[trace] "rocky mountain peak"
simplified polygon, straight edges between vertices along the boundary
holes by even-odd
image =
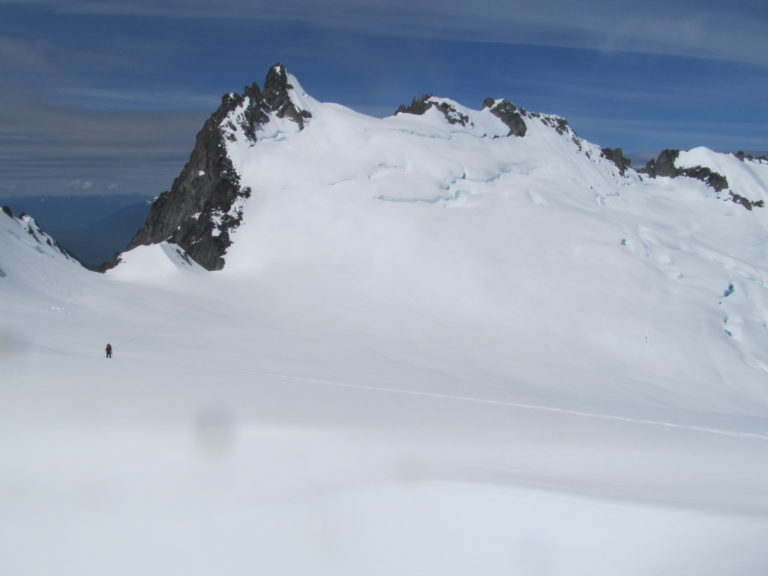
[[[265,81],[263,97],[265,102],[274,113],[280,118],[289,118],[298,124],[300,129],[304,128],[305,120],[310,119],[312,115],[309,111],[300,109],[297,105],[291,98],[290,91],[296,87],[291,84],[287,69],[282,64],[278,63],[270,68]]]
[[[288,90],[293,87],[289,83],[287,70],[282,64],[277,63],[268,70],[264,85],[264,92],[265,100],[274,108],[279,107],[280,104],[289,99]]]
[[[230,233],[239,226],[242,218],[241,204],[250,194],[250,189],[241,186],[239,177],[227,152],[227,145],[241,138],[252,144],[256,142],[259,129],[269,123],[272,117],[291,119],[302,130],[312,113],[301,108],[291,93],[300,87],[292,85],[292,77],[284,66],[278,63],[271,67],[266,77],[263,92],[256,82],[244,88],[243,93],[228,93],[223,96],[219,107],[206,121],[197,135],[194,148],[186,164],[168,192],[161,193],[153,204],[144,226],[136,234],[128,246],[128,250],[138,246],[168,242],[178,245],[191,257],[207,270],[223,269],[225,252],[231,244]]]

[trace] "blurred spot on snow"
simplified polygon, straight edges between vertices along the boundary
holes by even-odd
[[[2,268],[0,268],[0,278],[2,278],[6,277],[6,274]]]
[[[194,425],[194,433],[196,445],[201,452],[211,455],[218,455],[228,453],[234,441],[235,427],[234,417],[229,410],[217,408],[208,408],[201,411],[197,416]]]
[[[554,544],[543,537],[529,537],[529,538],[516,542],[511,546],[512,574],[527,574],[541,576],[556,574],[560,573],[558,569],[557,554]]]
[[[20,341],[9,333],[5,332],[0,332],[0,357],[12,354],[20,350],[22,346]]]
[[[409,457],[401,457],[396,460],[395,465],[395,474],[398,480],[405,483],[422,481],[426,479],[427,473],[424,463],[417,458]]]

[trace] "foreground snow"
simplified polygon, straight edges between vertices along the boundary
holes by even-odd
[[[768,442],[764,417],[644,406],[629,416],[626,404],[607,398],[589,408],[569,401],[568,389],[589,387],[588,378],[575,373],[532,400],[529,382],[477,369],[464,358],[442,358],[402,349],[397,342],[358,334],[303,311],[276,310],[252,280],[197,275],[151,286],[89,276],[81,297],[57,297],[33,304],[4,295],[3,377],[0,387],[0,571],[4,574],[248,574],[464,574],[474,570],[487,574],[765,574],[768,564],[764,543],[768,522]],[[109,338],[116,349],[113,360],[103,359],[102,347]],[[464,370],[446,369],[461,362]]]

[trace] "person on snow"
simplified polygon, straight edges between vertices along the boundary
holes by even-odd
[[[110,343],[107,343],[105,351],[106,351],[106,358],[111,358],[112,356],[112,347]]]

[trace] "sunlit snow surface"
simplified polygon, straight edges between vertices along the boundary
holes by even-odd
[[[471,111],[474,126],[449,126],[438,112],[377,120],[301,96],[314,115],[303,132],[277,131],[252,146],[238,139],[229,152],[251,194],[222,272],[204,274],[169,245],[139,248],[106,276],[89,273],[53,253],[41,253],[18,229],[18,222],[0,214],[0,575],[268,574],[357,575],[763,575],[768,573],[768,291],[768,208],[749,211],[694,180],[621,178],[595,147],[529,118],[526,138],[504,138],[505,128],[487,112]],[[753,201],[768,199],[761,166],[715,156],[732,186]],[[115,347],[112,360],[103,358],[107,341]]]

